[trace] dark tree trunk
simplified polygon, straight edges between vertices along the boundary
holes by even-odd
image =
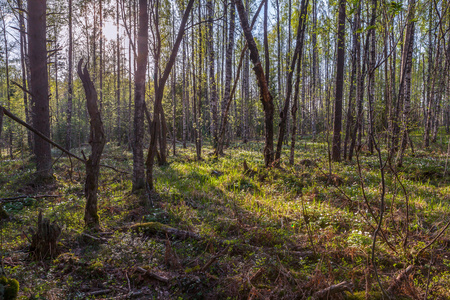
[[[370,50],[368,80],[368,99],[369,109],[368,113],[369,123],[368,133],[369,137],[369,141],[368,145],[370,153],[373,154],[374,146],[374,113],[375,81],[375,69],[376,49],[375,22],[376,18],[377,0],[372,0],[372,13],[370,26],[371,26],[369,33],[371,37],[370,40]]]
[[[267,85],[269,85],[270,75],[270,62],[269,58],[270,56],[269,52],[268,39],[268,14],[269,0],[265,0],[264,12],[263,27],[263,39],[264,49],[265,77]],[[248,15],[247,18],[248,20]]]
[[[248,18],[245,8],[241,0],[236,0],[235,2],[238,12],[242,29],[243,29],[244,33],[250,52],[250,58],[254,66],[253,70],[254,70],[257,80],[260,93],[260,99],[263,105],[265,117],[265,140],[264,157],[266,166],[270,166],[273,161],[273,120],[274,108],[272,95],[270,93],[265,75],[261,63],[258,50],[249,25]]]
[[[297,30],[296,47],[293,56],[290,68],[288,74],[286,88],[286,97],[283,110],[280,114],[279,134],[275,159],[278,163],[281,156],[281,151],[285,133],[292,91],[292,81],[296,63],[301,65],[303,49],[303,45],[305,33],[306,24],[307,10],[309,0],[302,0],[301,5],[300,19]]]
[[[353,126],[354,122],[354,106],[353,101],[355,97],[355,84],[357,72],[357,64],[360,62],[357,59],[357,53],[359,56],[358,46],[359,48],[359,34],[357,33],[359,21],[361,10],[361,5],[357,3],[358,7],[354,19],[352,26],[352,36],[353,34],[351,64],[352,64],[350,84],[348,105],[347,112],[347,119],[345,135],[343,157],[344,155],[344,161],[347,157],[347,153],[348,145],[350,139]]]
[[[225,111],[228,111],[227,106],[228,99],[232,96],[230,95],[231,91],[232,67],[233,59],[234,42],[235,20],[235,7],[232,0],[230,8],[230,21],[228,37],[228,42],[226,50],[225,65],[225,84],[223,97],[222,104],[222,119],[219,139],[216,151],[217,154],[223,154],[223,142],[222,131],[226,131],[226,126],[224,123],[224,116],[228,113]]]
[[[183,38],[182,62],[183,66],[182,81],[183,88],[182,95],[182,107],[183,111],[182,116],[182,134],[183,148],[186,148],[187,130],[187,112],[188,108],[187,101],[187,90],[188,88],[186,82],[186,48],[185,41]]]
[[[27,81],[28,73],[27,71],[28,67],[26,61],[26,48],[27,44],[26,39],[26,32],[22,0],[17,0],[17,2],[19,13],[20,40],[21,69],[22,73],[22,85],[26,90],[28,87]],[[23,92],[23,97],[25,112],[25,119],[28,124],[31,124],[30,117],[28,99],[28,94],[25,89]],[[32,136],[31,132],[27,131],[27,140],[28,146],[31,150],[33,146],[32,143]]]
[[[116,0],[116,29],[117,33],[116,48],[116,67],[117,71],[116,76],[116,80],[117,84],[116,89],[116,101],[117,109],[116,130],[118,142],[119,146],[122,140],[121,119],[121,60],[120,37],[119,14],[119,0]]]
[[[99,66],[99,108],[101,113],[103,109],[103,5],[103,0],[99,0],[99,7],[100,21],[99,28],[100,26],[99,53],[99,61],[100,59]]]
[[[341,139],[342,117],[342,104],[343,92],[344,74],[345,52],[345,23],[346,11],[345,13],[346,0],[339,0],[338,32],[337,49],[337,58],[336,81],[335,97],[334,116],[333,142],[332,153],[332,160],[336,162],[341,160]]]
[[[68,91],[67,114],[67,122],[66,139],[65,143],[66,145],[66,149],[71,150],[72,121],[72,112],[73,100],[72,102],[73,94],[73,47],[72,12],[72,0],[69,0],[69,17],[68,15],[69,23],[69,43],[68,48],[69,46],[68,53]]]
[[[194,0],[189,0],[181,21],[180,26],[175,43],[173,47],[168,61],[163,73],[162,77],[158,80],[157,90],[155,94],[154,113],[154,119],[152,123],[151,132],[151,139],[148,153],[146,163],[147,171],[147,175],[146,177],[148,186],[150,190],[153,190],[153,171],[154,159],[156,155],[157,149],[157,136],[160,130],[160,121],[159,116],[163,115],[162,106],[162,101],[164,93],[164,88],[173,66],[178,52],[179,47],[185,31],[185,28],[188,18],[193,6]]]
[[[196,147],[197,161],[202,159],[201,155],[202,151],[202,129],[203,125],[202,110],[203,85],[203,57],[202,59],[203,45],[202,26],[203,25],[199,25],[198,48],[197,50],[198,54],[198,62],[197,66],[198,76],[198,87],[196,101],[197,99],[197,112],[196,135]],[[202,22],[201,11],[201,0],[198,7],[198,20],[199,24],[203,23]]]
[[[134,141],[132,149],[133,149],[133,190],[136,190],[144,188],[145,184],[144,161],[143,150],[144,126],[144,113],[145,91],[145,81],[146,69],[148,61],[148,34],[149,20],[148,15],[147,0],[139,0],[139,28],[137,44],[138,51],[137,62],[137,67],[135,77],[135,92],[134,96],[135,100],[134,117]]]
[[[246,43],[241,53],[239,62],[235,77],[234,83],[231,92],[225,94],[229,97],[226,99],[224,99],[224,104],[222,116],[221,125],[219,132],[218,148],[217,148],[215,153],[217,156],[222,153],[225,134],[225,131],[227,124],[229,108],[234,96],[240,74],[241,69],[244,59],[248,60],[247,53],[248,46]],[[264,3],[263,1],[262,1],[254,16],[253,17],[251,27],[252,29],[260,12]],[[232,7],[233,17],[234,19],[234,4]],[[230,70],[231,73],[231,67]],[[231,77],[230,80],[231,83]]]
[[[8,110],[11,110],[11,96],[10,85],[9,64],[9,49],[7,35],[6,25],[4,12],[2,11],[3,30],[4,38],[5,69],[6,77],[6,91]],[[8,131],[8,145],[10,158],[13,159],[13,146],[12,125],[10,125]]]
[[[86,97],[86,102],[87,108],[90,118],[90,136],[89,140],[92,150],[91,154],[86,162],[86,172],[85,191],[86,201],[84,221],[86,226],[95,230],[98,230],[100,226],[100,222],[98,214],[97,194],[101,155],[102,154],[105,143],[104,129],[97,103],[98,99],[97,93],[86,66],[82,72],[82,60],[80,60],[78,64],[78,74],[83,84]]]
[[[403,101],[399,100],[399,101],[403,102],[402,127],[402,136],[401,147],[397,159],[397,165],[401,167],[403,160],[403,155],[409,140],[409,128],[408,128],[410,121],[410,95],[411,83],[412,63],[412,59],[414,44],[414,39],[415,23],[413,19],[415,18],[415,0],[409,0],[409,6],[406,30],[403,47],[402,60],[402,67],[401,72],[402,76],[400,85],[403,91],[399,91],[399,97],[403,97]]]
[[[45,135],[50,136],[49,100],[48,91],[47,55],[46,42],[46,0],[28,0],[28,26],[29,48],[29,57],[31,78],[32,108],[33,126]],[[34,151],[36,158],[37,173],[38,179],[48,179],[52,178],[52,164],[50,144],[36,135],[34,137]]]
[[[3,108],[0,108],[0,139],[1,137],[2,130],[3,120],[3,114],[4,116]],[[1,150],[0,152],[0,158],[1,156]]]
[[[209,60],[208,58],[209,66],[209,78],[210,94],[211,116],[211,132],[213,140],[213,145],[215,149],[217,147],[218,137],[218,115],[217,102],[218,104],[217,95],[217,90],[215,76],[215,59],[214,40],[213,42],[214,34],[214,26],[213,22],[214,12],[214,4],[212,0],[208,0],[206,4],[208,11],[208,38],[207,42],[208,44],[208,48]]]
[[[357,105],[356,123],[352,131],[351,141],[348,158],[349,162],[352,160],[354,151],[358,141],[358,147],[357,152],[359,150],[363,126],[363,108],[364,86],[365,76],[368,56],[369,46],[369,39],[370,35],[367,33],[364,48],[362,66],[362,71],[361,68],[361,64],[360,60],[361,58],[359,37],[358,39],[357,52],[356,56],[357,60],[357,76],[356,107]],[[360,19],[358,19],[357,32],[360,30]],[[359,132],[359,138],[357,137]]]
[[[299,87],[301,75],[302,64],[298,63],[297,66],[296,78],[295,85],[295,89],[292,108],[291,110],[292,122],[292,133],[291,142],[290,157],[289,162],[292,166],[294,163],[294,157],[295,147],[297,128],[297,124],[296,124],[298,105],[299,99],[298,101],[299,93]],[[304,81],[303,84],[304,86]]]

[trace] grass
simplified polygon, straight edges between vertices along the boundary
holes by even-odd
[[[32,186],[33,164],[28,156],[18,160],[0,160],[0,197],[41,194],[60,195],[56,198],[32,199],[3,204],[11,219],[2,223],[1,232],[3,263],[7,277],[18,279],[20,286],[19,299],[71,299],[96,298],[91,292],[107,290],[100,298],[129,295],[139,292],[141,299],[235,299],[270,297],[274,299],[306,299],[321,289],[343,281],[352,282],[355,293],[352,299],[364,299],[366,288],[374,299],[380,298],[381,292],[369,262],[376,221],[369,212],[366,200],[378,220],[381,185],[377,158],[365,152],[360,154],[361,177],[355,162],[334,163],[330,180],[325,144],[302,139],[298,144],[294,165],[281,164],[280,168],[264,169],[261,143],[236,144],[226,150],[226,155],[218,159],[208,156],[213,150],[206,145],[202,161],[195,161],[195,148],[177,149],[177,155],[169,157],[169,164],[155,169],[156,193],[151,195],[153,206],[142,206],[146,194],[131,194],[131,176],[103,168],[101,172],[99,195],[99,212],[103,233],[94,240],[84,234],[84,165],[61,156],[55,164],[55,183],[46,187]],[[428,285],[428,296],[433,299],[448,299],[450,282],[448,249],[450,238],[447,232],[432,246],[416,257],[419,250],[432,240],[450,218],[448,174],[444,175],[445,155],[440,150],[430,151],[416,150],[415,157],[408,152],[402,169],[396,175],[386,169],[386,210],[383,225],[384,238],[378,236],[376,244],[376,268],[385,290],[398,273],[412,263],[416,264],[415,273],[404,281],[396,292],[398,297],[414,299],[423,298]],[[28,251],[28,228],[34,226],[40,209],[44,215],[64,228],[59,243],[61,255],[41,262],[31,261]],[[135,233],[129,228],[135,223],[156,222],[199,235],[199,239]],[[122,170],[132,171],[132,154],[122,148],[107,144],[102,162]],[[167,284],[140,272],[139,267],[169,279]],[[406,196],[409,203],[409,223],[406,223]],[[407,245],[402,247],[406,228],[409,235]],[[244,174],[243,161],[249,165],[251,171]],[[287,160],[289,149],[285,146],[283,156]],[[316,163],[312,165],[301,162],[306,159]],[[361,181],[364,185],[365,200],[362,192]]]

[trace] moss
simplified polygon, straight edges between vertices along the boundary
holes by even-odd
[[[355,292],[352,294],[349,292],[345,292],[345,299],[354,300],[366,300],[365,291],[357,291],[359,292]],[[369,294],[369,298],[367,299],[374,300],[379,300],[384,299],[384,298],[381,292],[375,291],[371,291]],[[411,298],[395,296],[397,297],[395,297],[391,299],[402,300],[406,300]]]
[[[185,273],[188,274],[190,273],[199,271],[201,269],[199,265],[197,265],[192,268],[187,268],[185,269]]]
[[[77,263],[79,262],[79,258],[73,253],[69,252],[67,252],[59,255],[53,262],[54,264],[65,263],[71,263],[69,264]]]
[[[152,234],[163,233],[170,229],[172,229],[173,228],[169,226],[158,222],[146,222],[148,223],[143,223],[135,224],[130,227],[133,230],[137,232],[142,232],[146,234]]]
[[[97,261],[93,263],[89,266],[90,271],[91,270],[95,270],[102,269],[104,266],[102,262]]]
[[[16,299],[18,294],[19,288],[19,284],[17,280],[8,278],[7,278],[3,276],[1,277],[0,278],[0,292],[2,292],[2,299],[7,300],[11,300]]]

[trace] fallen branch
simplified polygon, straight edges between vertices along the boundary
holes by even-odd
[[[212,264],[220,257],[224,255],[229,248],[229,246],[227,246],[227,247],[217,254],[212,257],[201,269],[201,272],[205,272],[209,267]]]
[[[439,233],[434,237],[432,241],[431,241],[425,246],[421,249],[419,251],[416,256],[416,258],[420,258],[419,257],[422,253],[424,251],[428,248],[442,236],[442,235],[447,229],[450,225],[450,220]]]
[[[161,276],[157,274],[144,269],[140,267],[136,267],[136,270],[142,273],[144,273],[144,275],[146,275],[152,278],[162,282],[167,283],[169,282],[169,279],[165,277]]]
[[[197,240],[201,240],[202,238],[201,236],[195,233],[187,231],[177,229],[161,223],[157,222],[149,222],[147,223],[140,223],[130,226],[130,230],[131,229],[137,232],[142,232],[149,235],[153,235],[157,234],[174,236],[180,239],[192,238]]]
[[[105,290],[100,290],[87,293],[86,294],[87,297],[92,296],[97,296],[107,294],[111,292],[111,290],[109,289],[103,289]]]
[[[6,198],[2,198],[0,199],[0,203],[15,202],[15,201],[29,198],[34,199],[49,198],[53,198],[60,197],[60,195],[39,195],[33,196],[28,195],[24,196],[19,196]]]
[[[392,294],[397,288],[399,288],[403,281],[405,281],[412,272],[414,270],[414,266],[412,264],[405,269],[401,271],[399,275],[395,278],[388,288],[387,291],[388,294]]]
[[[262,268],[260,268],[249,280],[250,282],[254,282],[255,281],[260,277],[262,276],[265,271],[266,271],[264,267]]]
[[[319,291],[313,294],[312,298],[315,299],[331,299],[331,296],[335,294],[345,292],[343,291],[348,291],[352,292],[352,283],[345,281],[338,284],[329,286],[329,287]]]
[[[37,135],[44,140],[65,153],[83,162],[85,162],[86,161],[74,154],[60,146],[51,140],[39,131],[30,125],[20,119],[0,105],[0,109],[2,109],[4,114],[21,125],[25,127]]]
[[[94,236],[83,232],[82,234],[81,232],[81,235],[97,241],[106,242],[108,241],[108,239],[100,237],[96,237]]]
[[[49,143],[53,146],[57,148],[68,155],[75,158],[84,163],[86,163],[86,160],[72,153],[56,143],[43,134],[39,131],[16,116],[0,105],[0,109],[4,114],[5,115],[34,133],[45,141]],[[117,172],[124,173],[124,174],[128,174],[130,173],[124,171],[120,171],[113,167],[102,164],[99,166],[109,168]]]

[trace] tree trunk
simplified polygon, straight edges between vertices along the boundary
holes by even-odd
[[[268,14],[269,0],[265,0],[264,12],[263,27],[263,34],[264,54],[265,69],[264,72],[267,85],[269,85],[270,75],[270,62],[269,58],[270,56],[269,52],[268,39]],[[248,15],[247,18],[248,20]]]
[[[188,88],[186,82],[186,49],[185,40],[183,37],[182,56],[183,71],[182,78],[182,83],[183,87],[182,96],[182,107],[183,111],[182,114],[182,132],[183,148],[186,148],[187,130],[187,117],[188,111],[187,113],[188,108],[187,101],[187,90]]]
[[[208,42],[209,66],[209,80],[210,94],[211,116],[211,132],[213,140],[213,145],[215,149],[217,147],[218,137],[218,115],[217,102],[218,104],[217,95],[217,90],[215,76],[215,59],[214,40],[213,42],[214,34],[213,18],[214,16],[214,4],[212,0],[208,0],[206,4],[208,12],[208,37],[207,44]]]
[[[358,139],[358,132],[361,137],[363,126],[363,108],[364,86],[365,76],[368,56],[369,46],[369,39],[370,35],[367,33],[364,48],[362,66],[362,71],[361,68],[361,63],[360,42],[359,36],[357,40],[358,41],[356,57],[357,65],[357,73],[356,102],[357,110],[356,119],[356,123],[353,130],[351,138],[351,142],[349,151],[348,160],[351,161],[353,157],[353,153],[355,149],[358,140],[358,149],[355,151],[359,151],[360,143],[360,136]],[[361,21],[358,17],[357,32],[359,32],[361,25]]]
[[[332,152],[332,160],[336,162],[340,161],[341,157],[341,138],[342,116],[342,107],[343,85],[344,81],[345,45],[345,21],[346,11],[345,13],[346,0],[339,0],[338,32],[337,51],[337,58],[336,81],[335,97],[334,118],[333,143]]]
[[[369,122],[369,127],[368,131],[369,139],[369,145],[368,145],[370,153],[373,154],[374,146],[374,119],[373,121],[374,113],[374,102],[375,86],[374,88],[375,80],[375,70],[376,48],[375,24],[377,4],[377,0],[372,0],[372,13],[370,26],[371,26],[369,33],[371,37],[370,54],[369,62],[368,85],[368,98],[369,110],[368,114]]]
[[[292,120],[292,131],[291,142],[290,157],[289,162],[292,166],[294,163],[295,144],[296,140],[297,125],[296,123],[298,106],[299,98],[298,100],[299,94],[299,87],[301,75],[302,65],[299,61],[299,63],[297,63],[297,71],[295,85],[295,89],[292,108],[291,110]],[[303,56],[303,53],[299,54]],[[304,81],[302,84],[304,85]]]
[[[148,153],[146,162],[147,172],[146,178],[149,189],[153,191],[153,170],[154,160],[157,150],[157,135],[160,129],[160,123],[159,118],[160,114],[163,115],[162,106],[162,101],[164,93],[164,88],[176,58],[180,44],[184,34],[187,21],[194,2],[194,0],[189,0],[181,21],[180,26],[175,43],[170,54],[169,59],[165,68],[162,76],[158,82],[157,89],[155,94],[154,113],[154,120],[151,129],[151,139]]]
[[[50,136],[49,102],[48,89],[47,57],[46,40],[46,0],[28,0],[28,25],[29,47],[29,55],[31,79],[32,106],[33,126],[45,135]],[[36,158],[37,174],[38,180],[43,179],[48,179],[52,178],[52,162],[50,145],[35,134],[34,139],[34,151]]]
[[[22,85],[25,90],[23,90],[23,97],[25,112],[25,119],[28,124],[31,124],[30,117],[28,99],[28,94],[26,89],[30,90],[27,83],[27,78],[29,79],[28,73],[27,71],[28,67],[26,61],[27,61],[26,56],[26,49],[27,45],[26,38],[26,32],[22,0],[17,0],[17,4],[19,12],[20,41],[21,70],[22,72]],[[31,150],[33,147],[32,140],[32,136],[31,132],[27,131],[27,140],[28,146]]]
[[[230,21],[228,37],[228,42],[226,50],[225,65],[225,84],[223,97],[222,102],[222,116],[221,131],[225,131],[226,129],[224,122],[224,117],[226,113],[227,109],[227,104],[229,97],[230,99],[232,72],[233,55],[234,45],[235,18],[235,7],[232,0],[231,1],[232,3],[230,7]],[[218,154],[223,154],[223,141],[218,141],[216,152]],[[219,136],[219,140],[223,140],[223,138]],[[222,136],[222,134],[219,135]]]
[[[290,103],[290,100],[292,92],[292,81],[296,63],[301,64],[302,58],[301,54],[303,53],[303,44],[304,40],[306,23],[307,13],[307,9],[309,0],[302,0],[301,5],[301,13],[297,30],[296,47],[293,56],[290,68],[288,74],[286,88],[286,94],[284,106],[283,110],[280,114],[279,134],[275,159],[278,164],[280,159],[281,155],[282,146],[284,139]]]
[[[137,67],[135,75],[135,90],[134,99],[135,103],[134,112],[134,141],[132,149],[133,149],[133,190],[141,189],[145,187],[144,159],[143,152],[144,124],[145,85],[145,81],[146,69],[148,61],[148,30],[149,24],[147,0],[139,0],[139,28],[137,44],[138,51],[137,62]]]
[[[415,14],[415,0],[409,0],[409,4],[406,29],[403,45],[401,72],[400,73],[401,75],[398,105],[403,105],[402,122],[401,134],[402,138],[400,150],[397,157],[397,165],[401,167],[403,160],[403,155],[408,142],[408,132],[410,105],[410,92],[411,80],[412,62],[412,58],[414,43],[414,36],[415,24],[414,20]]]
[[[100,50],[99,57],[99,61],[100,59],[99,66],[99,108],[101,113],[103,110],[103,9],[102,4],[103,6],[103,0],[99,0],[99,5],[100,23],[99,25],[100,29],[99,52]]]
[[[249,58],[246,55],[248,47],[246,43],[241,53],[239,62],[235,77],[234,83],[230,93],[227,93],[228,98],[224,100],[225,107],[222,115],[221,126],[219,132],[218,147],[215,152],[215,155],[223,154],[222,149],[223,151],[223,146],[227,121],[228,114],[231,102],[233,99],[234,95],[240,75],[242,65],[244,58],[247,59]],[[264,3],[263,0],[259,7],[253,16],[252,23],[250,27],[252,29],[261,10]],[[233,17],[234,15],[234,4],[232,7]]]
[[[201,0],[198,7],[198,17],[199,27],[198,46],[197,50],[198,54],[198,62],[197,66],[198,76],[198,87],[196,101],[197,99],[197,112],[196,135],[196,150],[197,160],[202,160],[201,154],[202,150],[202,129],[203,125],[202,108],[203,84],[203,60],[202,56],[203,48],[202,24],[201,5]]]
[[[117,38],[116,43],[116,67],[117,71],[116,76],[116,80],[117,84],[116,89],[116,103],[117,107],[116,132],[119,146],[121,143],[122,138],[121,121],[121,61],[120,52],[121,54],[120,45],[120,38],[119,15],[119,0],[116,0],[116,33],[117,31],[116,38]]]
[[[9,51],[7,35],[6,24],[5,19],[6,17],[2,9],[2,19],[3,25],[4,43],[5,63],[6,73],[6,90],[7,100],[8,110],[11,110],[11,94],[10,87],[9,66]],[[12,124],[11,124],[8,129],[8,137],[9,141],[8,145],[10,158],[13,159],[12,130]]]
[[[86,201],[84,221],[86,226],[91,229],[98,230],[100,226],[100,222],[98,214],[97,194],[98,188],[98,182],[101,156],[105,143],[104,129],[97,103],[98,99],[97,93],[86,66],[82,72],[82,60],[80,60],[78,64],[78,74],[82,82],[86,96],[86,102],[87,108],[90,118],[90,136],[89,140],[92,150],[91,154],[86,162],[86,172],[85,191]]]
[[[261,63],[258,50],[250,28],[248,22],[248,17],[243,4],[241,0],[236,0],[235,2],[238,12],[242,29],[243,29],[244,33],[250,52],[250,58],[254,66],[254,71],[257,79],[260,92],[260,99],[264,107],[265,119],[265,139],[264,158],[266,166],[270,166],[273,161],[273,120],[274,108],[272,95],[270,93],[265,75]]]
[[[73,100],[72,102],[73,96],[73,40],[72,17],[72,0],[69,0],[69,17],[68,15],[69,23],[69,30],[68,35],[69,33],[68,66],[68,91],[67,114],[67,118],[66,123],[67,121],[66,139],[65,143],[66,145],[66,149],[70,150],[72,145],[71,143],[72,127],[72,112]]]
[[[354,121],[354,106],[353,101],[355,97],[355,85],[357,69],[357,55],[359,44],[359,34],[357,33],[359,21],[361,10],[361,4],[355,4],[358,5],[356,14],[355,14],[352,26],[352,34],[353,38],[352,45],[352,50],[351,65],[352,63],[351,75],[349,92],[349,96],[347,112],[347,121],[345,135],[343,157],[344,155],[344,161],[347,157],[347,153],[348,145],[353,127]]]

